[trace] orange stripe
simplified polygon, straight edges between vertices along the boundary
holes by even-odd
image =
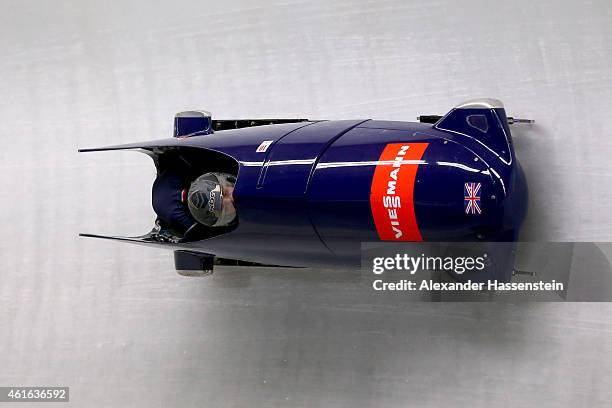
[[[429,143],[393,143],[387,145],[380,156],[379,161],[388,161],[393,163],[377,165],[372,180],[370,196],[370,204],[377,231],[380,239],[386,241],[423,241],[417,223],[414,208],[414,185],[419,163],[402,163],[402,161],[420,161]]]

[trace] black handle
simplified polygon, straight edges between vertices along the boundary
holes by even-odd
[[[422,115],[417,117],[417,119],[422,123],[431,123],[431,124],[435,123],[443,117],[439,115]]]

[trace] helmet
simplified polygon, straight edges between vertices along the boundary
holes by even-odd
[[[229,225],[236,217],[236,213],[231,201],[227,199],[227,189],[229,187],[233,187],[235,182],[235,177],[229,174],[221,173],[207,173],[194,180],[191,184],[188,192],[187,201],[188,207],[193,217],[201,224],[212,227],[225,226]]]

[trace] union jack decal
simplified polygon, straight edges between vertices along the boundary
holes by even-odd
[[[468,182],[464,186],[464,205],[466,214],[481,214],[482,212],[480,205],[480,197],[481,183]]]

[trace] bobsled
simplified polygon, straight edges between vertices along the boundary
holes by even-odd
[[[509,124],[524,120],[508,118],[502,102],[492,99],[477,99],[458,105],[443,116],[421,116],[419,122],[372,120],[316,120],[296,119],[214,120],[207,111],[181,112],[175,116],[174,137],[160,140],[80,150],[82,152],[128,150],[140,151],[150,156],[157,167],[167,154],[179,155],[191,168],[191,179],[210,171],[229,173],[237,176],[233,192],[237,221],[231,228],[212,228],[198,240],[169,242],[151,239],[150,233],[137,237],[80,235],[175,249],[176,268],[210,268],[215,257],[269,265],[325,267],[360,264],[360,243],[376,241],[481,241],[511,242],[516,240],[526,214],[528,191],[524,173],[516,157]]]

